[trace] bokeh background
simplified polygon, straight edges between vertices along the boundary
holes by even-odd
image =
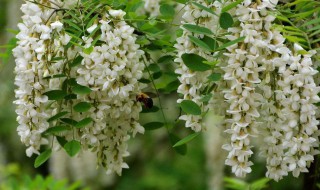
[[[131,169],[124,170],[122,176],[112,175],[106,175],[104,171],[96,168],[94,153],[84,152],[73,158],[69,158],[64,151],[55,153],[49,162],[37,169],[33,168],[34,157],[28,158],[25,154],[25,148],[21,143],[16,131],[17,124],[13,101],[14,97],[14,68],[15,64],[10,52],[10,48],[14,41],[14,35],[12,31],[16,30],[21,14],[19,10],[22,0],[0,0],[0,117],[0,190],[21,189],[40,189],[93,189],[138,190],[142,189],[159,190],[174,190],[231,189],[246,189],[256,181],[265,182],[263,178],[266,170],[263,159],[256,155],[252,173],[245,179],[235,179],[230,173],[230,168],[224,166],[225,152],[221,149],[224,139],[219,128],[214,125],[216,119],[213,115],[208,120],[209,126],[207,131],[188,144],[186,154],[182,155],[175,151],[165,128],[156,129],[137,136],[129,142],[129,148],[132,155],[126,159]],[[296,190],[303,189],[303,174],[298,179],[290,176],[279,182],[269,181],[265,189],[287,189]],[[161,95],[165,114],[173,121],[178,115],[178,109],[176,105],[177,95]],[[158,113],[141,114],[141,123],[152,121],[161,120],[162,116]],[[192,132],[183,127],[183,124],[179,123],[174,126],[175,135],[181,138]]]

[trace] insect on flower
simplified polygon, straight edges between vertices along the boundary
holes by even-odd
[[[145,107],[146,108],[151,109],[153,106],[153,102],[152,98],[147,95],[147,94],[144,93],[140,93],[136,96],[136,100],[140,102],[144,103]]]

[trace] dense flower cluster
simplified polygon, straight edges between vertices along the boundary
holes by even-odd
[[[47,121],[51,114],[51,110],[46,108],[48,102],[48,98],[42,94],[49,89],[50,84],[48,80],[43,78],[49,74],[54,72],[56,66],[51,67],[48,62],[52,59],[48,53],[51,36],[56,32],[60,32],[62,25],[59,21],[55,22],[48,22],[53,11],[50,9],[43,9],[37,5],[29,2],[27,2],[20,7],[24,15],[22,17],[22,22],[18,26],[21,32],[17,35],[18,45],[12,52],[16,59],[16,65],[15,72],[16,72],[15,85],[19,86],[15,92],[17,100],[14,102],[17,106],[16,112],[18,115],[17,120],[19,125],[17,130],[22,142],[28,146],[27,155],[30,156],[34,153],[39,154],[40,145],[47,142],[46,138],[42,137],[41,133],[45,131],[49,128],[49,124]],[[46,3],[46,1],[41,1],[41,3]]]
[[[183,35],[176,39],[177,42],[174,47],[177,49],[177,57],[174,62],[180,63],[175,72],[180,75],[178,78],[181,84],[178,88],[178,93],[183,94],[183,98],[179,99],[178,104],[184,100],[191,100],[198,104],[202,109],[203,113],[209,109],[207,105],[203,104],[201,101],[201,95],[206,86],[206,84],[208,81],[207,77],[212,74],[211,70],[203,72],[199,72],[190,70],[184,63],[181,56],[186,53],[193,53],[197,54],[201,56],[209,61],[213,61],[213,56],[211,52],[203,49],[194,44],[190,41],[189,36],[194,34],[182,27],[183,31]],[[189,24],[196,24],[200,26],[206,27],[212,30],[212,31],[216,31],[218,24],[218,17],[203,10],[196,6],[192,4],[187,4],[184,9],[185,12],[182,17],[182,24],[188,23]],[[178,119],[186,121],[186,127],[190,127],[193,131],[198,131],[202,130],[202,117],[198,115],[183,115]],[[196,2],[198,3],[211,8],[216,9],[216,13],[219,14],[221,9],[221,5],[217,0],[213,3],[207,4],[206,1],[200,0]],[[203,35],[193,35],[200,39],[204,37]]]
[[[225,131],[231,135],[231,143],[223,146],[229,153],[225,164],[232,166],[232,171],[238,176],[244,176],[251,171],[252,163],[249,159],[253,154],[249,137],[264,133],[263,153],[267,158],[267,177],[278,180],[292,171],[294,176],[298,176],[300,172],[308,172],[307,168],[313,160],[313,156],[317,153],[316,148],[318,141],[318,135],[317,121],[315,115],[316,107],[312,104],[319,101],[318,93],[320,88],[315,85],[313,77],[317,72],[312,67],[311,53],[300,54],[304,51],[298,44],[292,51],[284,43],[284,38],[277,29],[272,28],[272,23],[276,18],[267,12],[275,8],[277,1],[265,0],[261,2],[249,0],[237,6],[235,15],[240,22],[240,27],[228,29],[233,35],[227,36],[230,41],[245,36],[244,42],[228,47],[228,53],[224,54],[228,57],[228,64],[225,68],[224,80],[229,81],[230,89],[225,90],[225,98],[231,104],[226,113],[231,115],[229,121],[231,126]]]
[[[107,169],[107,174],[114,171],[121,175],[122,168],[128,168],[127,164],[123,161],[123,157],[128,156],[127,141],[131,135],[144,132],[144,128],[138,123],[141,106],[136,100],[136,96],[143,86],[137,81],[142,77],[144,66],[140,59],[144,53],[135,42],[136,38],[133,33],[134,29],[123,20],[124,12],[120,10],[109,10],[101,13],[100,19],[87,29],[88,36],[82,36],[83,41],[78,42],[83,47],[69,44],[71,38],[65,30],[62,15],[56,13],[54,8],[58,5],[65,7],[76,6],[71,3],[51,2],[44,0],[37,3],[26,2],[21,9],[23,13],[23,23],[19,23],[18,45],[13,52],[16,59],[16,75],[15,84],[19,87],[16,91],[17,117],[19,124],[18,131],[22,142],[28,146],[27,155],[39,154],[40,145],[49,142],[44,133],[48,129],[57,126],[66,125],[72,129],[55,134],[67,141],[78,141],[84,149],[91,149],[97,152],[98,164]],[[64,90],[67,95],[63,100],[50,99],[46,93],[52,91],[60,92]],[[90,93],[82,93],[75,95],[72,89],[76,85],[90,88]],[[76,104],[90,105],[90,109],[84,112],[74,111]],[[64,112],[64,120],[53,120],[48,123],[48,119],[55,115]],[[84,127],[78,127],[72,124],[73,121],[79,122],[88,121]],[[69,66],[77,59],[81,61],[79,66]],[[97,40],[93,39],[93,32],[100,34]],[[99,44],[95,45],[96,41],[99,40]],[[92,48],[90,52],[85,50]]]
[[[80,53],[84,58],[82,62],[82,67],[77,70],[78,75],[77,82],[82,85],[90,87],[93,91],[83,99],[97,105],[89,111],[89,116],[94,120],[92,127],[87,127],[82,131],[84,143],[93,146],[98,147],[98,160],[100,164],[107,167],[109,171],[115,171],[121,175],[121,169],[129,167],[123,161],[123,157],[128,155],[126,141],[130,138],[129,134],[144,133],[144,128],[137,122],[141,109],[141,105],[135,101],[136,95],[142,87],[138,81],[142,76],[142,72],[144,68],[144,64],[139,60],[143,53],[135,42],[136,38],[133,34],[134,29],[128,25],[123,21],[112,21],[113,18],[121,20],[126,12],[115,10],[110,10],[103,19],[99,20],[99,24],[101,32],[100,40],[104,42],[102,45],[96,46],[90,54]],[[86,43],[85,47],[91,47],[93,39],[85,37]],[[91,27],[97,27],[96,24]]]

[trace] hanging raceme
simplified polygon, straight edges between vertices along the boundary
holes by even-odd
[[[217,1],[214,3],[208,3],[202,0],[192,3],[187,4],[184,8],[184,13],[182,17],[182,27],[183,32],[181,36],[177,38],[175,46],[177,50],[177,57],[174,61],[180,63],[175,72],[180,75],[178,78],[181,84],[178,88],[177,92],[183,94],[183,98],[177,100],[177,102],[182,104],[186,101],[191,101],[198,105],[198,109],[205,113],[210,108],[202,100],[201,94],[211,94],[210,90],[208,90],[209,77],[212,73],[212,66],[203,62],[207,60],[209,62],[214,61],[213,57],[215,54],[211,52],[216,48],[215,46],[216,42],[212,37],[213,33],[211,32],[218,30],[218,15],[220,12],[222,4]],[[188,114],[181,115],[179,119],[186,121],[185,127],[188,127],[197,132],[202,130],[202,115],[201,114],[186,113]],[[203,10],[202,7],[207,7],[215,12],[208,12],[208,10]]]
[[[131,135],[144,132],[144,128],[138,123],[141,104],[136,101],[136,96],[143,87],[138,81],[142,76],[144,65],[140,60],[144,53],[135,42],[137,37],[133,33],[134,29],[122,20],[126,13],[121,10],[104,9],[96,2],[86,2],[82,4],[64,4],[59,1],[50,1],[44,0],[39,2],[27,2],[22,5],[23,17],[23,23],[19,24],[20,32],[17,36],[19,45],[14,49],[14,55],[16,59],[16,75],[15,84],[19,87],[16,91],[16,101],[19,126],[18,131],[22,142],[28,146],[27,155],[40,154],[40,145],[48,143],[48,139],[57,140],[60,146],[64,148],[70,156],[74,156],[82,149],[90,149],[97,152],[98,158],[98,164],[104,167],[108,173],[115,172],[121,175],[122,168],[129,168],[122,158],[129,155],[127,148],[127,142]],[[38,157],[36,167],[48,159],[50,151],[46,151]],[[55,145],[48,150],[59,146]]]
[[[278,181],[291,172],[296,177],[307,171],[318,151],[319,135],[316,104],[320,101],[318,94],[320,89],[314,79],[317,73],[314,62],[316,52],[311,49],[317,45],[317,41],[299,44],[284,34],[293,27],[279,27],[282,21],[291,22],[276,14],[279,7],[277,0],[235,0],[231,1],[217,0],[178,1],[184,3],[180,28],[181,32],[175,40],[170,32],[172,25],[166,32],[165,24],[174,22],[175,9],[176,3],[164,1],[135,1],[126,8],[126,3],[97,1],[77,1],[42,0],[38,1],[25,1],[21,8],[23,13],[22,21],[19,25],[18,43],[13,52],[15,58],[16,112],[19,125],[17,130],[22,142],[27,146],[26,155],[40,154],[35,161],[36,168],[46,161],[54,151],[62,147],[70,156],[74,156],[82,150],[91,150],[97,153],[98,164],[106,169],[107,173],[115,172],[121,176],[122,168],[129,168],[123,158],[129,155],[127,141],[138,133],[144,133],[144,129],[139,122],[139,114],[142,110],[142,105],[136,97],[149,82],[159,96],[161,89],[168,93],[176,92],[181,95],[177,101],[182,113],[176,118],[185,121],[185,127],[190,128],[194,133],[181,140],[171,133],[171,127],[179,122],[167,121],[159,97],[159,107],[154,107],[149,112],[156,112],[160,109],[165,121],[153,121],[144,125],[150,130],[165,127],[175,148],[190,142],[209,126],[203,126],[203,119],[208,111],[224,116],[223,127],[231,140],[222,147],[229,152],[225,164],[232,167],[232,171],[236,176],[243,177],[252,172],[253,146],[257,146],[266,158],[267,177]],[[315,30],[318,19],[300,25]],[[165,54],[157,62],[153,60],[153,49]],[[162,75],[173,77],[167,84],[161,83]],[[305,38],[311,38],[319,33],[306,33]],[[144,6],[147,16],[138,14]],[[253,144],[252,138],[259,136],[255,139],[263,144]],[[174,51],[176,67],[171,65]],[[47,145],[47,149],[43,151],[41,145]],[[148,112],[148,107],[153,106],[146,106],[144,112]],[[165,66],[158,63],[167,62]],[[170,33],[169,37],[164,34]]]

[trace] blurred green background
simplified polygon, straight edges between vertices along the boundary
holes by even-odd
[[[220,148],[210,149],[209,139],[217,135],[201,135],[188,144],[186,155],[181,155],[172,149],[169,137],[164,128],[145,132],[145,135],[139,135],[130,141],[129,148],[132,155],[126,159],[131,169],[124,170],[122,176],[107,176],[102,170],[96,170],[94,158],[78,160],[68,159],[64,153],[59,153],[49,162],[37,169],[33,168],[34,157],[28,158],[25,154],[25,147],[21,144],[16,131],[17,124],[15,118],[14,106],[12,102],[14,98],[14,62],[12,57],[6,54],[7,45],[13,36],[7,29],[15,29],[20,17],[19,8],[22,2],[17,0],[0,0],[0,52],[2,56],[0,64],[0,190],[23,189],[29,190],[56,189],[93,189],[138,190],[142,189],[159,190],[201,190],[217,188],[226,189],[251,189],[248,184],[263,178],[266,170],[263,160],[257,156],[252,173],[245,179],[233,179],[223,182],[223,177],[232,177],[229,167],[221,167],[221,160],[210,159],[209,154],[222,155],[226,153]],[[297,190],[302,189],[303,174],[299,179],[290,176],[277,183],[272,181],[268,182],[266,189],[286,189]],[[165,95],[161,97],[164,102],[165,113],[169,116],[173,115],[172,119],[177,116],[178,108],[174,106],[177,98],[173,95]],[[141,124],[148,121],[161,120],[161,114],[141,114]],[[181,138],[191,132],[184,128],[182,124],[177,124],[174,129],[175,133]],[[212,168],[222,168],[222,173],[218,170],[214,172]]]

